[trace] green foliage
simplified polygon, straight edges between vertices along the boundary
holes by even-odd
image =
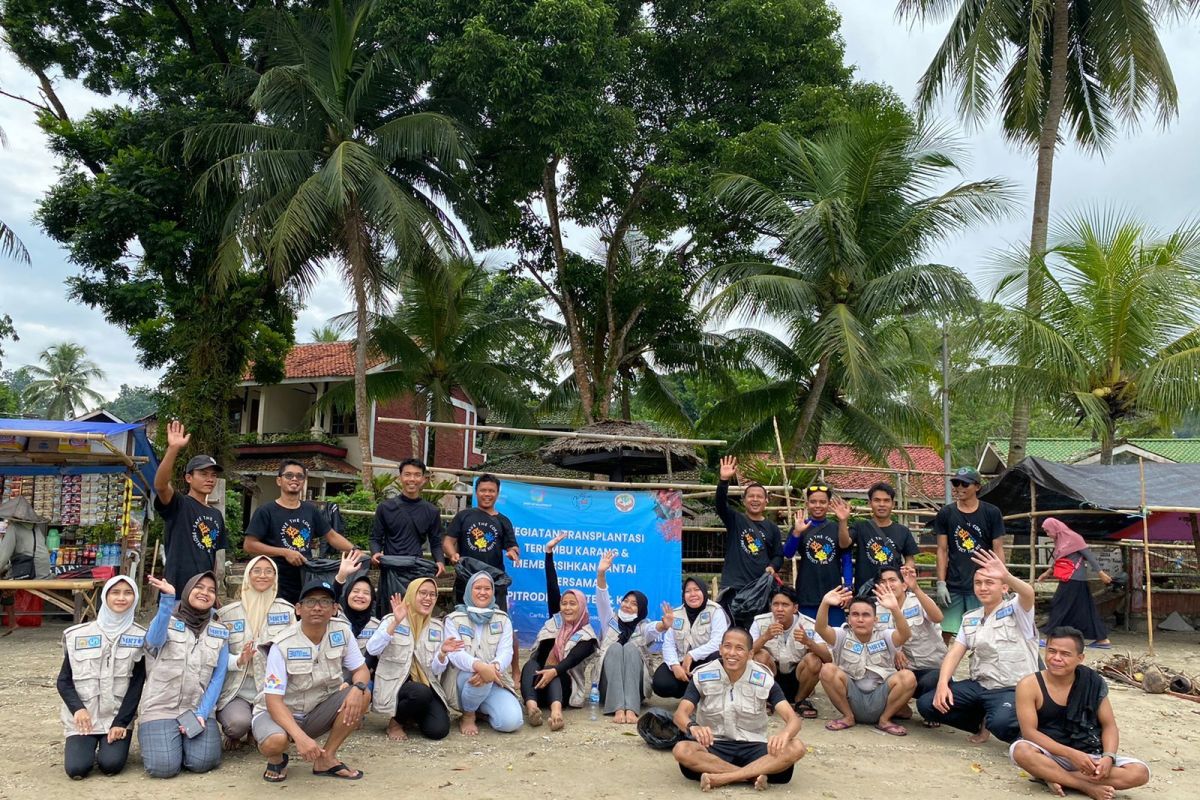
[[[370,532],[372,521],[372,516],[353,514],[343,514],[344,530],[339,531],[357,547],[364,550],[369,550]],[[327,498],[327,502],[336,503],[343,511],[349,509],[373,512],[379,501],[374,494],[360,489],[350,493],[344,493]]]
[[[229,544],[229,555],[232,559],[234,552],[242,556],[242,545],[244,537],[243,524],[243,500],[241,491],[227,490],[225,497],[225,516],[227,537]]]
[[[3,346],[6,339],[15,342],[20,340],[13,325],[11,317],[7,314],[0,314],[0,366],[2,366],[4,354]]]
[[[341,328],[329,325],[325,325],[321,327],[310,330],[310,340],[317,343],[334,343],[343,341],[343,332]]]
[[[159,391],[150,387],[134,386],[122,384],[116,397],[104,404],[106,409],[125,421],[132,421],[140,419],[154,413],[157,409],[160,402]]]
[[[548,300],[545,291],[533,279],[509,271],[488,274],[482,293],[483,313],[489,318],[521,320],[524,332],[515,331],[507,338],[496,341],[491,358],[496,361],[502,360],[518,367],[531,378],[531,383],[524,385],[520,393],[527,404],[535,400],[537,393],[550,389],[556,376],[551,363],[555,338],[548,334],[547,327],[551,323],[541,314]]]
[[[315,433],[310,430],[302,430],[291,432],[279,432],[260,435],[256,432],[236,435],[232,438],[233,445],[274,444],[310,443],[315,442],[338,447],[342,446],[341,438],[323,432]]]
[[[29,365],[25,367],[32,380],[25,390],[24,403],[35,412],[49,419],[66,419],[103,403],[103,398],[89,386],[93,380],[104,380],[104,373],[96,364],[86,358],[86,348],[73,342],[62,342],[49,347],[40,354],[41,365]]]

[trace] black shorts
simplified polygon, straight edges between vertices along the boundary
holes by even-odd
[[[738,768],[745,767],[768,754],[768,745],[764,742],[752,742],[729,740],[715,740],[712,746],[707,748],[708,752]],[[768,775],[768,782],[774,784],[788,783],[792,780],[794,769],[793,765],[778,773]],[[681,763],[680,768],[683,776],[691,780],[699,780],[701,775],[685,767]]]

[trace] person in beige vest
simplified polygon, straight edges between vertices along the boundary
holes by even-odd
[[[445,633],[447,640],[461,640],[465,646],[447,654],[450,664],[443,674],[441,681],[450,706],[461,712],[460,731],[467,736],[478,735],[477,713],[485,714],[492,729],[501,732],[513,732],[523,725],[522,711],[511,676],[513,630],[510,618],[497,605],[493,580],[488,573],[479,572],[469,578],[464,593],[464,601],[445,619]]]
[[[107,581],[101,592],[100,607],[95,621],[69,627],[63,634],[64,658],[56,685],[63,704],[60,714],[66,736],[63,755],[65,772],[73,779],[83,779],[97,764],[104,775],[116,775],[122,771],[127,761],[131,739],[129,732],[141,698],[145,676],[144,643],[146,630],[133,622],[139,600],[136,584],[128,576],[118,575]]]
[[[347,621],[334,617],[337,607],[334,584],[317,579],[309,581],[302,589],[297,607],[299,621],[274,637],[269,646],[263,692],[251,726],[260,751],[268,760],[262,779],[274,783],[286,781],[289,743],[295,742],[299,755],[312,765],[313,775],[345,780],[361,780],[363,771],[351,768],[337,758],[338,749],[359,724],[370,703],[369,672]],[[343,669],[351,674],[352,682],[343,681]],[[323,746],[315,740],[327,732],[328,736]]]
[[[619,607],[614,611],[607,583],[607,575],[617,551],[605,551],[598,565],[596,579],[596,605],[598,617],[596,632],[601,641],[597,664],[598,686],[604,715],[612,714],[614,723],[636,724],[641,704],[650,696],[652,671],[656,666],[650,646],[662,638],[661,624],[648,619],[648,600],[645,594],[637,590],[629,590],[622,596]]]
[[[703,581],[693,576],[684,580],[682,604],[674,609],[664,602],[660,627],[664,632],[662,652],[663,662],[654,673],[652,680],[653,693],[661,697],[681,698],[689,683],[693,668],[717,658],[720,640],[729,625],[728,615],[720,605],[710,599]]]
[[[786,783],[791,780],[795,764],[806,754],[806,747],[798,737],[802,723],[782,691],[765,668],[750,658],[753,641],[745,628],[730,628],[723,636],[720,647],[720,659],[695,670],[690,684],[674,715],[674,721],[690,738],[675,745],[673,754],[685,778],[699,781],[703,791],[738,782],[749,782],[762,791],[770,783]],[[768,737],[768,708],[772,709],[784,725],[783,730]]]
[[[1021,679],[1038,670],[1038,635],[1034,619],[1035,594],[1032,587],[1014,576],[999,557],[987,550],[975,554],[974,592],[982,606],[963,615],[962,625],[942,664],[936,689],[921,696],[917,703],[918,711],[924,719],[969,731],[971,743],[982,743],[992,734],[1009,744],[1021,734],[1015,707],[1015,688]],[[970,652],[969,680],[953,681],[954,671]]]
[[[896,667],[911,669],[917,679],[916,697],[935,688],[941,664],[947,652],[940,625],[944,613],[933,598],[917,583],[915,568],[906,565],[900,568],[887,566],[878,569],[876,584],[885,587],[894,594],[901,605],[901,612],[909,626],[912,635],[897,655]],[[877,609],[876,629],[894,628],[891,612],[885,609]]]
[[[896,596],[883,586],[875,586],[875,602],[863,597],[853,597],[849,589],[841,587],[826,593],[816,619],[816,631],[830,646],[833,662],[822,666],[820,679],[825,692],[842,716],[826,724],[826,730],[839,731],[852,727],[857,723],[874,724],[879,731],[896,736],[907,736],[907,729],[891,720],[910,701],[916,686],[916,678],[909,669],[896,669],[895,660],[910,637],[910,630]],[[846,608],[847,622],[835,630],[829,626],[829,608]],[[876,629],[876,601],[889,615],[894,628]]]
[[[770,598],[770,612],[756,616],[749,630],[753,640],[752,654],[754,659],[771,671],[776,681],[802,718],[817,718],[817,711],[809,698],[818,683],[822,665],[831,661],[830,651],[815,633],[815,620],[799,612],[798,594],[791,586],[783,585],[774,589]]]
[[[139,712],[138,738],[145,769],[152,777],[171,778],[183,770],[200,773],[215,769],[221,762],[221,735],[213,713],[224,683],[228,659],[228,629],[216,619],[213,610],[217,597],[217,579],[212,571],[194,575],[176,596],[175,586],[164,580],[149,576],[146,581],[160,592],[159,609],[146,634],[147,676]]]
[[[223,606],[218,612],[218,618],[229,630],[229,660],[223,688],[217,704],[216,717],[223,731],[223,749],[227,751],[241,747],[249,738],[254,706],[258,700],[265,674],[265,654],[257,645],[270,641],[273,637],[296,621],[293,605],[277,596],[278,572],[274,562],[268,556],[255,556],[245,567],[238,600]]]

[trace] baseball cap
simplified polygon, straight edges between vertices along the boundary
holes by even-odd
[[[959,467],[951,477],[952,481],[956,480],[968,483],[973,483],[977,485],[981,485],[981,479],[977,470],[970,467]]]
[[[337,593],[333,585],[325,579],[313,579],[305,583],[299,596],[300,601],[314,592],[325,592],[329,594],[331,598],[337,600]]]
[[[185,473],[190,473],[198,469],[213,468],[219,473],[223,473],[224,469],[212,456],[205,454],[201,454],[193,457],[188,461],[185,469]]]

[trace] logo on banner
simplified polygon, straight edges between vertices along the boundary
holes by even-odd
[[[591,505],[591,498],[586,494],[581,493],[574,495],[573,502],[578,511],[586,511]]]
[[[532,488],[529,493],[530,499],[532,502],[540,504],[544,502],[545,496],[545,492],[539,488]]]
[[[614,505],[619,512],[626,513],[634,509],[635,503],[635,498],[633,494],[629,493],[622,493],[614,496]]]

